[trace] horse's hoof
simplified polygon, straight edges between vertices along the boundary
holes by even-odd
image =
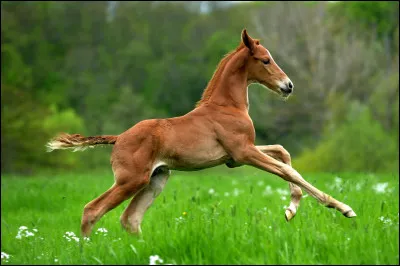
[[[343,213],[344,216],[348,218],[356,217],[357,216],[355,212],[351,209]]]
[[[286,209],[285,214],[285,218],[287,222],[288,220],[288,222],[295,216],[290,209]]]

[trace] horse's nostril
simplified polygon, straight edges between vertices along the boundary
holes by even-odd
[[[282,92],[287,93],[291,93],[292,91],[292,89],[288,87],[284,88],[280,88]]]
[[[292,82],[290,82],[289,81],[288,86],[291,90],[293,87],[293,86]]]

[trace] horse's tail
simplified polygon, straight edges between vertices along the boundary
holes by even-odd
[[[117,140],[118,136],[110,135],[95,136],[85,137],[79,134],[75,134],[71,135],[69,134],[63,133],[49,141],[46,145],[48,152],[58,149],[73,149],[73,151],[82,151],[89,147],[92,148],[96,145],[103,144],[114,144]]]

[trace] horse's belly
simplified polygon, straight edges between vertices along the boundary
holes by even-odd
[[[181,147],[180,149],[176,149],[166,157],[162,159],[167,165],[169,169],[175,170],[188,171],[193,171],[207,168],[216,166],[224,163],[228,161],[230,157],[218,142],[206,145],[189,145],[189,147]]]

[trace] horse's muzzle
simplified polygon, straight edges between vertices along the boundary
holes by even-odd
[[[280,86],[280,88],[281,92],[285,95],[289,95],[291,92],[292,94],[293,88],[294,87],[292,82],[290,81],[289,81],[282,86]]]

